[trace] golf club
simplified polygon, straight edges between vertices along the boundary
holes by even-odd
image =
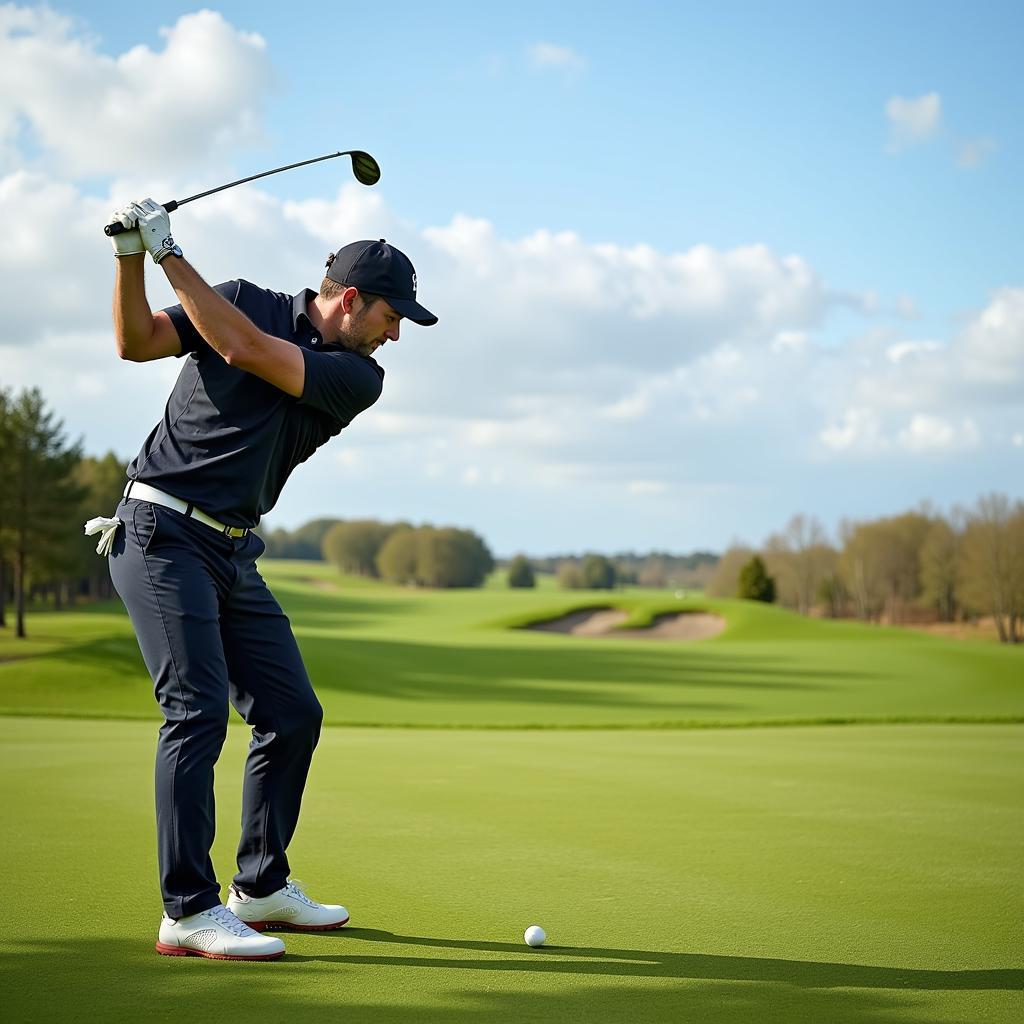
[[[363,151],[342,151],[280,167],[237,180],[180,200],[172,200],[162,205],[167,212],[172,212],[182,205],[192,201],[241,184],[284,171],[314,163],[347,155],[351,156],[353,173],[357,180],[364,185],[371,186],[379,181],[381,174],[377,161],[369,154]],[[119,221],[104,226],[104,232],[108,237],[127,230]]]

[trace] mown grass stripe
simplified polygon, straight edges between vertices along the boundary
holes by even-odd
[[[762,719],[712,720],[689,719],[656,721],[573,723],[385,722],[325,719],[324,727],[370,730],[499,731],[507,732],[530,731],[672,731],[842,726],[915,725],[993,725],[1024,724],[1024,715],[896,715],[892,716],[820,716]],[[101,713],[59,708],[0,708],[0,718],[65,719],[105,721],[146,721],[157,723],[161,720],[155,715],[125,711]],[[231,726],[241,727],[245,724],[233,719]]]

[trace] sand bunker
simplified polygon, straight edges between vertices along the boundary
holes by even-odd
[[[624,630],[616,628],[628,619],[628,613],[614,609],[590,609],[571,613],[555,619],[534,623],[526,627],[534,630],[589,637],[605,636],[650,639],[685,640],[706,639],[717,635],[725,629],[726,621],[719,616],[701,612],[669,613],[657,616],[649,628]]]

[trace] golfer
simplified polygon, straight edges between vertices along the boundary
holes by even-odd
[[[108,552],[112,580],[128,610],[163,716],[156,756],[156,809],[159,869],[164,909],[156,948],[161,954],[249,960],[272,960],[284,954],[284,942],[261,931],[274,926],[313,932],[338,928],[349,920],[345,907],[317,903],[291,878],[287,853],[323,715],[287,619],[255,567],[266,546],[252,530],[275,504],[290,473],[380,397],[384,372],[372,356],[379,347],[398,338],[403,317],[428,327],[438,320],[416,300],[415,270],[406,255],[384,241],[355,241],[331,255],[320,289],[287,296],[238,279],[212,288],[194,270],[171,235],[168,213],[150,199],[120,209],[114,216],[127,230],[112,237],[117,259],[112,315],[118,355],[133,362],[182,356],[183,364],[162,416],[127,469],[129,481],[114,518],[103,521],[100,550]],[[215,828],[214,769],[226,735],[230,703],[253,730],[244,775],[238,868],[223,906],[210,854]],[[153,314],[145,294],[143,264],[147,250],[172,285],[181,303]]]

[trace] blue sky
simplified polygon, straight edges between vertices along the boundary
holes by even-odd
[[[388,4],[386,20],[373,5],[217,4],[206,18],[192,5],[56,4],[48,20],[33,6],[5,5],[6,107],[0,109],[3,181],[13,216],[44,195],[52,208],[101,210],[141,189],[168,200],[280,163],[356,146],[375,153],[385,174],[372,194],[344,184],[340,161],[288,173],[175,214],[175,235],[209,278],[244,276],[287,291],[312,282],[330,238],[323,225],[395,238],[420,266],[421,298],[442,317],[439,327],[407,335],[381,358],[388,371],[386,398],[299,473],[268,522],[291,526],[314,514],[374,515],[477,527],[498,551],[723,547],[736,537],[757,543],[795,512],[815,513],[833,530],[843,517],[890,514],[929,498],[945,509],[989,490],[1024,491],[1024,202],[1020,4],[576,4]],[[83,225],[75,225],[84,280],[51,323],[0,340],[6,383],[40,385],[88,447],[132,455],[156,417],[175,368],[76,366],[84,345],[103,336],[111,268]],[[3,243],[25,282],[2,297],[5,305],[45,274],[9,238]],[[68,99],[96,90],[97,125],[68,117]],[[145,94],[138,113],[110,120],[111,100]],[[16,75],[28,39],[39,38],[41,56]],[[111,389],[132,387],[131,403],[111,403]],[[50,67],[37,91],[29,80],[40,62]],[[188,45],[206,55],[191,66]]]

